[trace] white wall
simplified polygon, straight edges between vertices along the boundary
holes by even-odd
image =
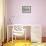
[[[42,25],[43,35],[43,37],[46,36],[46,32],[45,34],[46,30],[46,0],[7,0],[7,9],[8,7],[7,12],[8,18],[7,16],[8,20],[8,24],[12,24],[11,23],[8,17],[10,17],[10,18],[12,22],[12,23],[17,24],[38,24]],[[22,10],[22,6],[31,6],[31,13],[26,13],[28,14],[24,13],[23,15]],[[13,21],[13,19],[14,19],[14,20]]]
[[[3,29],[3,0],[0,0],[0,42],[3,41],[3,37],[4,39],[3,35],[4,35],[3,32],[4,34]]]

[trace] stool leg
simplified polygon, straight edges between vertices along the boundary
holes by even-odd
[[[12,32],[12,44],[13,42],[13,30]]]
[[[26,41],[26,30],[25,32],[25,43]]]
[[[26,46],[26,30],[25,32],[25,46]]]
[[[16,40],[16,35],[15,37],[15,42]]]
[[[7,43],[8,41],[8,27],[7,29]]]

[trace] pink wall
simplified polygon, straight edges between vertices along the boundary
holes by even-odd
[[[12,23],[17,24],[38,24],[42,25],[43,37],[46,36],[46,20],[45,22],[46,18],[46,0],[7,0],[7,12],[8,18],[7,16],[8,20],[8,24],[10,24],[10,21],[8,17],[10,17],[10,18],[12,21]],[[24,13],[23,15],[22,10],[22,6],[31,6],[31,13],[27,13],[27,14]],[[14,20],[13,21],[13,19],[14,19]]]

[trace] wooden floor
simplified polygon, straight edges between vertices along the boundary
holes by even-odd
[[[31,42],[29,41],[20,40],[16,40],[16,41],[11,42],[13,41],[11,41],[7,43],[6,43],[2,46],[31,46]]]
[[[10,41],[9,42],[4,44],[3,46],[46,46],[46,43],[31,43],[30,41],[18,40],[14,41],[16,40],[12,41],[14,42]]]
[[[46,46],[46,37],[42,37],[42,41],[43,43],[38,44],[40,43],[31,43],[31,41],[26,40],[28,41],[20,40],[16,40],[15,42],[15,39],[12,43],[12,41],[7,42],[9,43],[4,42],[6,43],[2,46]]]

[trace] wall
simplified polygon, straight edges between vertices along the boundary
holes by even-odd
[[[7,15],[8,17],[7,18],[8,24],[38,24],[42,25],[43,38],[44,37],[46,37],[46,0],[7,0]],[[29,6],[27,5],[31,6],[31,13],[29,13],[25,14],[25,12],[23,15],[22,10],[22,6]],[[9,18],[10,18],[10,19],[9,20]],[[14,20],[13,21],[13,19],[14,19]]]
[[[0,0],[0,41],[4,40],[3,39],[3,31],[2,33],[3,29],[2,31],[3,27],[2,28],[3,24],[3,0]]]

